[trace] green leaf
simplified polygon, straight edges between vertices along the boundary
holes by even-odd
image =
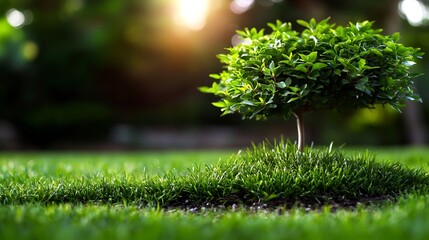
[[[208,76],[214,79],[219,79],[222,77],[218,74],[211,74]]]
[[[389,87],[393,87],[395,84],[395,82],[392,77],[390,77],[387,79],[387,83]]]
[[[275,74],[276,69],[274,61],[271,61],[269,65],[269,69],[270,69],[272,75],[276,75]]]
[[[341,76],[341,70],[337,68],[338,69],[334,69],[334,74],[338,76]]]
[[[300,95],[299,93],[300,97],[305,97],[307,95],[309,95],[307,94],[311,91],[307,89],[306,89],[302,91],[301,91]]]
[[[268,76],[272,76],[272,73],[270,69],[265,67],[264,65],[262,68],[262,73],[263,71],[264,75]]]
[[[317,59],[317,52],[312,52],[308,55],[307,62],[312,63]]]
[[[296,70],[306,73],[308,72],[308,71],[304,64],[300,64],[296,66],[295,69]]]
[[[373,48],[374,49],[370,49],[372,50],[370,51],[378,56],[383,57],[383,54],[379,51],[378,50]]]
[[[287,87],[286,83],[283,81],[277,83],[277,87],[283,89]]]
[[[369,80],[367,76],[364,77],[358,80],[358,84],[366,84],[368,81]]]
[[[301,98],[298,97],[295,97],[290,99],[286,102],[289,103],[295,101]]]
[[[391,49],[392,48],[387,47],[383,50],[383,52],[387,52],[390,53],[394,51]]]
[[[249,35],[245,32],[247,31],[237,30],[236,33],[243,37],[247,37]]]
[[[276,31],[277,30],[277,26],[275,24],[271,23],[267,23],[267,27],[268,26],[274,31]]]
[[[356,83],[355,88],[361,91],[366,91],[367,90],[364,84],[357,84]]]
[[[289,88],[295,93],[299,92],[300,90],[300,88],[291,86]]]
[[[225,108],[227,106],[225,102],[213,102],[212,105],[216,107],[223,108]]]
[[[209,87],[203,86],[204,87],[200,87],[197,89],[201,92],[206,93],[213,93],[213,89]]]
[[[398,32],[394,32],[396,33],[393,33],[391,37],[393,38],[391,39],[395,41],[395,42],[399,41],[400,37],[400,33]]]
[[[309,27],[309,23],[303,20],[299,19],[298,21],[297,19],[297,23],[300,25],[308,28]]]
[[[360,59],[358,63],[359,65],[359,69],[362,70],[363,70],[366,64],[366,60],[364,59]]]
[[[311,52],[311,53],[307,55],[303,54],[299,53],[301,54],[299,54],[302,60],[307,63],[313,63],[317,58],[317,52]]]
[[[311,18],[310,22],[310,26],[314,28],[316,25],[317,24],[315,19],[313,18]]]
[[[251,106],[256,106],[256,104],[248,100],[245,100],[241,102],[241,104]]]
[[[319,63],[315,63],[312,65],[312,69],[313,71],[316,70],[321,69],[329,65],[326,65],[328,64],[317,62]]]

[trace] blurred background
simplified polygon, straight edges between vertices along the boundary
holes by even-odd
[[[371,20],[388,35],[399,30],[403,44],[421,48],[424,53],[429,49],[429,0],[172,0],[1,0],[0,5],[0,150],[39,149],[101,149],[230,148],[246,146],[252,142],[281,137],[296,139],[295,119],[274,118],[261,122],[241,120],[240,116],[220,116],[219,110],[209,104],[217,98],[198,92],[197,87],[212,84],[208,74],[220,72],[222,68],[216,56],[226,48],[240,42],[234,31],[248,27],[265,28],[267,22],[279,20],[292,22],[297,30],[297,19],[308,20],[313,17],[320,20],[330,16],[332,22],[342,25],[361,20]],[[353,145],[426,145],[429,120],[429,59],[427,55],[412,71],[426,73],[415,81],[416,89],[425,103],[409,103],[401,114],[389,108],[364,109],[344,112],[316,112],[305,115],[307,143],[319,145],[331,143]]]

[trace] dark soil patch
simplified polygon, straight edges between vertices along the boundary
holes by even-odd
[[[283,199],[279,199],[266,202],[262,201],[244,204],[242,203],[229,203],[225,204],[207,203],[199,205],[189,203],[185,201],[182,205],[178,204],[164,208],[167,211],[174,211],[175,209],[182,210],[193,213],[212,212],[237,211],[242,210],[250,212],[276,212],[279,214],[283,214],[292,209],[300,209],[308,212],[321,211],[328,208],[330,212],[335,212],[339,210],[348,210],[352,211],[362,207],[378,207],[383,204],[396,201],[398,197],[390,196],[381,196],[379,197],[366,197],[357,199],[339,198],[334,199],[332,198],[328,199],[324,198],[305,198],[297,200]]]

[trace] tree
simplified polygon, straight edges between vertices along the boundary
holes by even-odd
[[[308,22],[301,20],[296,21],[305,29],[300,33],[292,29],[292,24],[279,21],[267,24],[273,31],[265,35],[264,30],[246,29],[236,32],[242,37],[242,43],[227,49],[228,53],[217,55],[221,63],[225,64],[225,69],[219,74],[209,75],[216,80],[211,87],[201,87],[200,91],[220,96],[221,100],[212,104],[222,109],[223,115],[238,113],[245,119],[253,119],[260,120],[276,114],[288,118],[291,114],[297,118],[298,138],[298,149],[302,152],[304,145],[304,131],[303,114],[309,111],[351,108],[372,108],[376,104],[389,105],[398,110],[406,100],[421,101],[412,88],[413,80],[418,74],[410,73],[410,68],[422,54],[418,48],[408,47],[398,42],[400,37],[399,33],[388,35],[381,35],[382,29],[372,29],[373,22],[368,21],[352,23],[345,27],[329,23],[329,17],[318,23],[313,18]]]

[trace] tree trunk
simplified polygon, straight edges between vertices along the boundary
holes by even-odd
[[[304,123],[303,120],[302,112],[301,110],[298,110],[292,114],[296,117],[297,124],[298,140],[298,150],[299,152],[303,152],[305,143]]]

